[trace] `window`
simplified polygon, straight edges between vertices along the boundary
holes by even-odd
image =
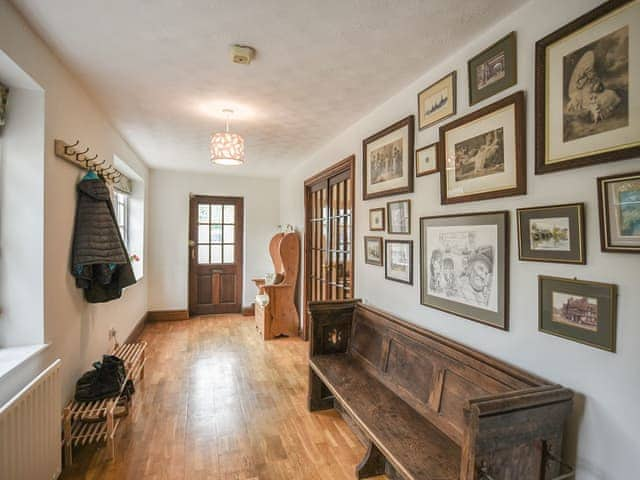
[[[129,250],[129,243],[128,226],[129,222],[128,195],[115,190],[114,197],[114,207],[116,220],[122,236],[125,245]]]
[[[235,205],[209,204],[198,204],[198,264],[233,264],[235,261]]]

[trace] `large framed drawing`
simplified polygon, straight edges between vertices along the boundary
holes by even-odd
[[[508,330],[508,302],[509,282],[508,278],[509,246],[509,211],[425,217],[420,219],[421,304],[502,329]]]
[[[536,43],[536,134],[536,175],[543,173],[640,156],[640,64],[636,60],[640,46],[640,0],[611,0],[557,30]]]
[[[640,253],[640,172],[622,174],[597,178],[600,221],[600,227],[601,247],[603,251],[612,252]]]
[[[515,30],[468,61],[469,91],[469,104],[473,105],[517,83],[517,48],[516,33]]]
[[[617,289],[615,285],[595,282],[544,276],[539,276],[539,331],[550,334],[615,353],[616,340]]]
[[[414,143],[414,116],[412,115],[363,140],[363,200],[404,193],[412,193],[414,188],[413,167]]]
[[[421,91],[418,95],[418,121],[420,130],[424,129],[437,123],[440,121],[456,114],[457,101],[456,94],[456,86],[457,80],[456,71],[453,71],[438,81]]]
[[[464,202],[522,194],[526,194],[526,157],[525,140],[526,136],[524,92],[519,91],[488,106],[471,113],[446,125],[440,127],[440,159],[441,203],[446,204]]]
[[[533,261],[580,264],[586,264],[584,205],[583,203],[538,207],[522,208],[517,210],[519,259],[525,261]]]
[[[385,278],[394,281],[411,285],[413,284],[413,241],[409,240],[385,240]]]

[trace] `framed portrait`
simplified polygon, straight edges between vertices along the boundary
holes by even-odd
[[[2,84],[0,84],[0,129],[6,124],[7,104],[9,92],[9,89]]]
[[[640,253],[640,172],[602,177],[597,179],[599,205],[601,245],[602,251],[613,252]]]
[[[370,265],[381,266],[383,265],[383,241],[382,237],[369,236],[365,236],[364,239],[365,263]]]
[[[584,203],[582,203],[517,209],[519,259],[525,261],[533,261],[582,264],[586,264]]]
[[[385,231],[385,207],[369,209],[369,231]]]
[[[421,304],[508,331],[508,302],[509,282],[508,277],[509,251],[509,215],[507,211],[424,217],[420,221]]]
[[[439,167],[438,158],[438,144],[437,142],[419,149],[415,151],[416,177],[427,175],[437,172]]]
[[[413,241],[407,240],[385,240],[385,277],[386,279],[412,285],[413,283]]]
[[[411,219],[410,204],[410,200],[405,200],[387,202],[387,222],[388,220],[387,232],[391,234],[411,234],[411,227],[410,223]]]
[[[615,353],[616,333],[617,287],[611,284],[560,278],[547,276],[539,276],[539,331],[554,335]]]
[[[456,71],[453,71],[438,81],[421,91],[418,95],[418,99],[419,129],[422,130],[435,124],[440,121],[456,114],[457,101],[456,96],[456,84],[457,82]]]
[[[363,141],[363,200],[404,193],[413,193],[414,116],[412,115],[369,137]]]
[[[636,57],[640,46],[640,0],[610,0],[538,41],[536,45],[535,115],[536,161],[536,174],[540,174],[605,162],[640,156],[640,64],[629,59]]]
[[[469,114],[446,125],[440,127],[440,141],[441,203],[447,204],[526,194],[526,154],[525,141],[526,137],[524,91],[519,91],[490,105]]]
[[[517,46],[516,31],[509,34],[475,56],[468,63],[469,91],[469,105],[473,105],[498,93],[517,83]]]

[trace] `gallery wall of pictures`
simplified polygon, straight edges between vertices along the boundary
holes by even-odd
[[[620,384],[635,376],[640,359],[640,296],[635,294],[640,266],[640,154],[637,149],[640,138],[633,130],[638,124],[640,81],[634,91],[634,51],[638,52],[639,1],[608,3],[609,10],[588,14],[602,2],[595,0],[564,2],[534,0],[437,64],[429,67],[424,75],[332,140],[283,183],[297,182],[350,153],[356,154],[359,177],[356,186],[356,297],[410,321],[573,388],[586,398],[586,409],[609,403],[627,411],[635,408]],[[568,441],[574,445],[579,458],[590,458],[592,469],[578,461],[579,478],[596,478],[599,471],[609,471],[612,478],[626,478],[635,471],[622,464],[610,466],[611,455],[633,454],[613,433],[575,437],[578,424],[573,421]],[[603,431],[610,422],[627,426],[622,411],[607,411],[581,419],[580,430]],[[550,95],[543,114],[538,85],[542,78],[563,93]],[[287,221],[298,221],[294,207],[289,206],[286,188],[281,189],[282,214]],[[579,91],[589,83],[598,96]],[[614,56],[602,57],[605,45]],[[542,77],[541,61],[550,71]],[[630,389],[640,396],[640,383]],[[413,133],[406,120],[413,116]],[[545,9],[554,14],[539,15]]]

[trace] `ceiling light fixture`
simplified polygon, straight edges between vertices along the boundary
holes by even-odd
[[[224,109],[223,112],[226,116],[225,125],[226,125],[225,132],[219,132],[212,135],[210,142],[210,147],[211,161],[215,164],[228,166],[243,165],[245,158],[245,153],[244,140],[242,136],[229,131],[229,120],[234,111],[230,109]]]

